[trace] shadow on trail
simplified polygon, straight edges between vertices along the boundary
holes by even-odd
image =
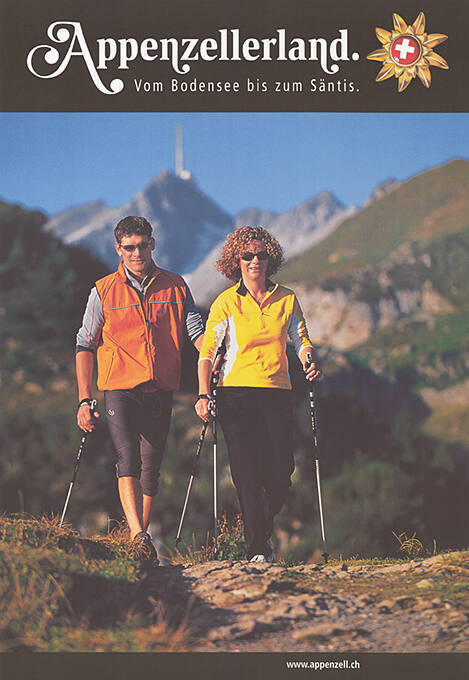
[[[166,623],[174,629],[184,624],[187,628],[189,640],[194,640],[206,637],[210,630],[219,626],[226,626],[235,622],[236,617],[232,610],[214,605],[194,594],[190,585],[195,579],[183,575],[184,567],[180,565],[176,566],[169,565],[159,567],[147,576],[144,591],[156,615],[163,613]],[[214,569],[218,568],[215,562]]]

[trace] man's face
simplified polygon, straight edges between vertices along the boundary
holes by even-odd
[[[121,258],[125,266],[137,277],[144,278],[150,270],[152,259],[152,252],[156,246],[153,237],[149,238],[145,236],[133,234],[132,235],[123,237],[120,243],[115,243],[116,251]]]

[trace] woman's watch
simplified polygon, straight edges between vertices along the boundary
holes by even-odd
[[[201,399],[206,399],[210,400],[211,398],[211,396],[207,394],[199,394],[198,397],[197,401]]]

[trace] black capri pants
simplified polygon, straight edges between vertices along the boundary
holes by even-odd
[[[143,392],[137,387],[133,389],[104,391],[106,415],[110,433],[117,457],[116,472],[118,478],[127,476],[139,478],[144,495],[154,496],[157,492],[160,469],[169,429],[171,417],[173,393],[168,391]]]
[[[233,482],[236,488],[242,512],[248,559],[257,554],[271,554],[266,542],[273,532],[273,518],[281,509],[286,499],[294,469],[293,446],[293,417],[290,391],[281,389],[240,387],[220,387],[217,391],[217,413],[226,440]]]

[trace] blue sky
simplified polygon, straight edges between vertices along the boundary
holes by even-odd
[[[283,212],[323,190],[330,190],[345,204],[362,204],[377,184],[390,177],[405,180],[419,172],[457,157],[469,158],[469,114],[342,114],[248,113],[244,114],[188,113],[180,114],[140,113],[6,114],[0,114],[0,196],[3,200],[41,209],[51,214],[71,206],[99,199],[114,207],[121,205],[165,168],[174,169],[174,139],[176,122],[183,125],[185,167],[191,171],[199,187],[231,215],[248,206]]]

